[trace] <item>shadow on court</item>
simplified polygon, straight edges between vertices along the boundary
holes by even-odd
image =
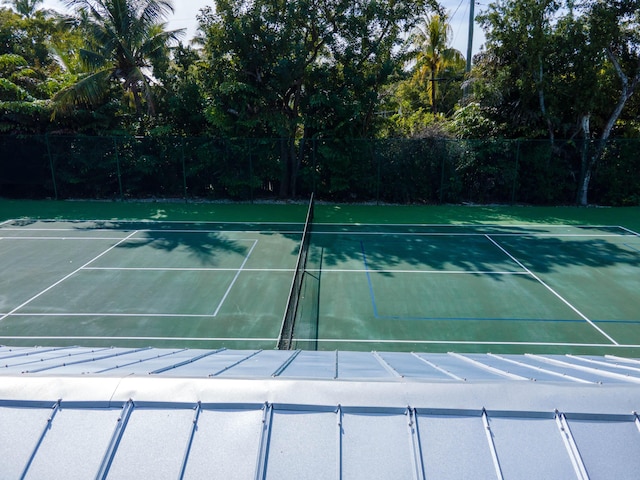
[[[135,249],[143,247],[150,247],[168,252],[172,252],[179,249],[188,251],[190,255],[196,257],[203,265],[208,264],[214,264],[218,255],[229,253],[235,253],[244,256],[248,253],[248,247],[235,240],[232,240],[217,232],[203,233],[198,234],[188,233],[153,231],[147,231],[138,235],[134,241],[124,243],[119,247],[129,249]]]
[[[573,227],[567,232],[555,232],[551,229],[531,227],[522,228],[497,226],[432,228],[413,228],[400,231],[384,227],[377,231],[366,228],[351,227],[343,232],[323,230],[321,225],[312,234],[312,247],[308,266],[315,269],[318,262],[318,251],[323,253],[323,268],[347,268],[377,271],[382,275],[394,277],[394,270],[437,271],[459,271],[478,275],[489,272],[522,272],[526,268],[539,274],[552,273],[568,267],[585,268],[627,268],[640,266],[640,238],[634,235],[624,235],[623,229],[607,227]],[[502,275],[492,275],[494,281],[503,281]]]

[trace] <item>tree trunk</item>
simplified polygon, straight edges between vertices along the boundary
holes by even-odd
[[[578,205],[583,206],[588,206],[588,190],[591,177],[591,168],[588,168],[584,173],[578,189]]]
[[[591,167],[590,169],[591,160],[589,156],[590,136],[590,115],[588,114],[582,115],[580,124],[583,135],[583,142],[580,154],[581,159],[580,170],[580,177],[576,201],[578,205],[586,206],[588,200],[587,196],[588,192],[588,188],[591,176]]]
[[[610,48],[606,52],[611,61],[622,84],[622,89],[617,103],[605,126],[598,142],[598,145],[594,154],[590,156],[588,163],[584,169],[583,178],[579,187],[578,200],[578,204],[585,207],[588,203],[587,194],[592,173],[594,167],[602,155],[613,128],[621,114],[626,103],[633,94],[640,80],[640,65],[639,65],[631,82],[622,69],[617,59]]]

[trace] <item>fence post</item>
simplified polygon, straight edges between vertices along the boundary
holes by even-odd
[[[516,138],[516,152],[514,172],[512,190],[511,203],[515,205],[516,192],[517,178],[518,180],[519,160],[520,140]]]
[[[316,192],[317,180],[317,159],[316,154],[317,144],[317,140],[315,136],[312,139],[312,192]]]
[[[445,163],[447,155],[443,153],[442,157],[441,168],[441,182],[439,199],[439,203],[442,204],[443,202],[444,189],[445,169]],[[448,148],[446,148],[445,151],[448,152]]]
[[[379,205],[380,201],[381,179],[381,156],[376,154],[378,150],[376,146],[377,139],[373,139],[372,152],[373,159],[377,161],[377,170],[376,193],[376,205]]]
[[[250,144],[248,160],[249,162],[249,186],[250,202],[252,205],[254,201],[253,180],[253,163],[252,158],[253,160],[254,143],[254,139],[250,139]]]
[[[185,140],[183,136],[181,139],[181,151],[182,165],[183,179],[183,183],[184,197],[185,203],[188,203],[187,188],[187,176],[186,172],[185,151]]]
[[[49,136],[48,134],[45,134],[45,140],[50,166],[52,180],[53,184],[54,194],[54,200],[58,200],[57,186],[56,182],[54,165],[50,147]]]
[[[117,139],[117,137],[113,137],[114,149],[116,160],[117,174],[119,187],[120,199],[122,202],[123,198],[123,191],[121,175],[119,157]]]

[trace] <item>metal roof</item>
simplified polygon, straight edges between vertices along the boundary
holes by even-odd
[[[640,360],[609,356],[452,354],[365,352],[206,350],[60,347],[16,348],[2,347],[0,355],[0,478],[45,479],[128,478],[316,479],[531,478],[637,478],[640,467],[640,409]]]

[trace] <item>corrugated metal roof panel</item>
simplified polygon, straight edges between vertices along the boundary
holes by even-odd
[[[49,349],[3,351],[18,363],[51,356],[50,368],[37,372],[0,375],[0,478],[67,479],[96,478],[168,478],[276,478],[281,479],[338,478],[516,478],[635,478],[640,470],[640,419],[632,412],[640,410],[640,386],[621,375],[610,377],[605,372],[619,372],[636,363],[599,357],[501,356],[470,354],[408,354],[393,353],[232,350],[109,349],[102,351],[68,347],[62,356],[82,362],[60,363],[60,353]],[[512,365],[525,371],[527,365],[542,366],[544,370],[532,369],[539,381],[517,380],[521,373],[508,370]],[[602,383],[579,383],[565,376],[567,372],[600,378]],[[553,381],[540,381],[540,371]],[[602,371],[589,368],[595,363]]]
[[[123,433],[108,470],[108,478],[130,478],[135,471],[136,478],[163,479],[174,479],[179,478],[193,424],[194,414],[193,409],[168,408],[134,408],[130,415]]]
[[[394,377],[389,368],[384,366],[377,358],[376,355],[359,355],[359,352],[352,352],[346,351],[336,353],[337,370],[337,378],[344,379],[359,379],[368,378],[385,379]]]
[[[494,365],[498,368],[503,368],[508,371],[527,378],[538,381],[575,381],[581,383],[587,382],[586,380],[578,379],[560,372],[547,370],[541,365],[530,362],[528,358],[521,355],[502,355],[488,354],[486,359],[479,360],[486,362],[490,365]]]
[[[449,479],[468,478],[488,479],[497,478],[480,413],[462,415],[424,414],[419,410],[417,415],[421,450],[423,457],[425,478]]]
[[[51,427],[44,437],[28,470],[26,479],[63,478],[67,480],[94,478],[100,466],[112,433],[116,426],[120,411],[119,409],[108,409],[86,408],[79,409],[69,408],[59,408],[51,423]],[[82,460],[71,462],[70,457]]]
[[[317,378],[332,379],[337,377],[337,352],[325,351],[301,351],[289,365],[283,370],[279,376],[283,378]]]
[[[575,478],[576,474],[554,418],[540,418],[534,417],[524,418],[504,417],[489,415],[488,419],[497,453],[501,470],[505,478],[523,479],[562,478]]]
[[[260,352],[254,356],[249,357],[244,361],[221,373],[220,376],[228,376],[237,378],[256,377],[269,377],[273,375],[294,352],[285,352],[277,350],[260,351]]]
[[[494,380],[505,377],[475,366],[464,360],[448,354],[427,354],[421,353],[417,355],[421,358],[428,360],[428,362],[446,372],[455,378],[466,380]]]
[[[66,348],[68,347],[50,347],[46,348],[40,347],[16,347],[0,346],[0,359],[9,358],[17,356],[33,354],[37,351],[53,350],[57,349]]]
[[[158,371],[167,372],[177,367],[178,365],[189,364],[201,357],[215,352],[207,350],[192,349],[172,350],[164,349],[159,351],[154,348],[148,356],[141,355],[139,361],[132,362],[126,365],[118,366],[118,369],[126,368],[126,370],[132,374],[151,374]],[[116,373],[113,368],[106,365],[106,368],[96,371],[96,373],[104,374],[112,372]]]
[[[196,362],[199,368],[204,368],[208,371],[207,376],[218,376],[224,374],[230,370],[235,368],[252,357],[260,353],[260,351],[246,350],[223,350],[210,356],[204,357]]]
[[[619,362],[615,363],[608,361],[602,357],[596,358],[571,355],[566,355],[564,358],[567,362],[586,367],[596,369],[603,372],[603,376],[609,377],[609,374],[620,375],[627,377],[631,381],[636,381],[640,382],[640,365],[624,364]]]
[[[160,350],[152,349],[132,349],[124,350],[107,349],[94,354],[93,358],[87,361],[72,362],[59,367],[55,373],[68,375],[87,374],[99,374],[126,369],[130,373],[147,373],[149,370],[149,362],[159,358],[166,362],[166,357],[174,355],[185,350],[171,349],[164,349]]]
[[[393,478],[404,479],[413,478],[415,466],[414,452],[412,450],[408,416],[402,413],[389,412],[385,413],[358,411],[351,412],[345,411],[342,416],[341,428],[342,440],[341,476],[337,478],[359,479],[366,480],[373,478]]]
[[[378,355],[394,369],[401,377],[428,380],[452,380],[451,376],[431,365],[415,354],[409,354],[401,352],[379,352]]]
[[[17,406],[13,407],[0,407],[0,453],[2,478],[20,478],[30,460],[47,425],[47,421],[51,414],[51,409],[41,408],[27,408]]]
[[[109,355],[113,355],[115,349],[105,348],[93,349],[74,347],[72,348],[50,349],[38,349],[33,352],[2,359],[3,368],[1,373],[25,373],[38,371],[42,371],[46,369],[62,367],[69,363],[81,361],[93,360],[98,356],[104,356],[106,351]],[[131,349],[119,349],[120,352],[127,352]]]
[[[610,383],[626,382],[635,381],[640,383],[640,378],[636,378],[632,376],[619,374],[594,366],[585,365],[577,360],[561,355],[525,355],[535,362],[539,362],[540,364],[544,364],[546,369],[558,371],[571,376],[581,378],[590,382],[599,383],[605,382]]]
[[[335,412],[274,409],[270,431],[266,465],[266,479],[280,479],[289,477],[292,472],[296,472],[296,479],[325,479],[338,478],[338,449],[340,432],[339,427],[338,416]]]
[[[202,409],[197,421],[197,428],[194,434],[184,472],[184,480],[210,478],[215,475],[216,478],[235,480],[255,478],[256,466],[263,415],[261,409]]]
[[[637,479],[640,471],[640,432],[638,426],[630,419],[626,421],[621,421],[614,418],[595,420],[573,419],[567,414],[569,427],[578,447],[580,454],[590,478],[615,479]]]

